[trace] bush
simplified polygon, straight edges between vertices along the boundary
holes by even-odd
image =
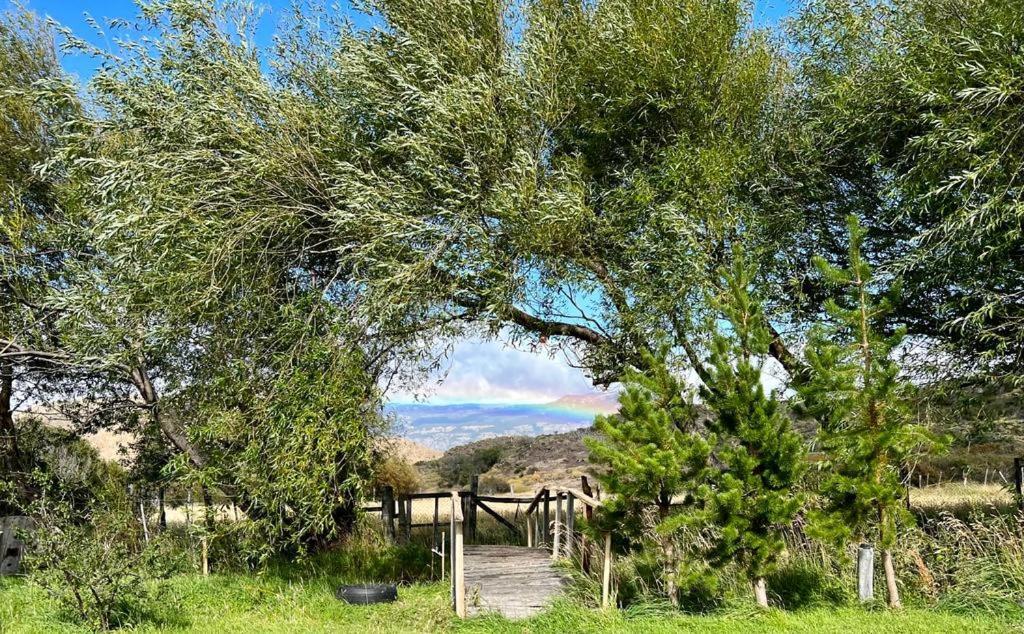
[[[17,431],[20,453],[20,460],[9,466],[9,472],[4,474],[4,490],[0,498],[0,516],[25,514],[33,502],[41,493],[40,487],[46,482],[59,487],[63,498],[77,509],[87,505],[96,491],[112,478],[119,478],[122,470],[119,465],[101,460],[96,450],[71,431],[46,426],[39,418],[31,417],[17,422]]]
[[[488,475],[480,476],[479,483],[479,492],[485,494],[489,494],[506,493],[510,491],[510,484],[508,480],[497,476]]]
[[[468,454],[459,454],[452,456],[447,456],[438,461],[437,469],[442,486],[464,486],[469,484],[472,476],[484,473],[489,470],[502,459],[502,450],[497,447],[479,448]]]
[[[944,513],[939,518],[924,525],[914,534],[922,542],[915,545],[924,558],[929,590],[939,594],[939,603],[946,609],[967,613],[984,611],[994,614],[1011,614],[1017,618],[1024,616],[1024,606],[1020,599],[1024,594],[1024,515],[976,515],[965,521]]]
[[[58,487],[44,481],[40,484],[45,493],[28,508],[38,527],[28,537],[26,562],[30,581],[42,587],[54,598],[62,612],[73,620],[97,629],[135,625],[146,619],[156,605],[157,598],[150,593],[151,580],[165,577],[177,569],[174,558],[159,537],[148,544],[143,544],[136,519],[131,513],[129,500],[119,491],[121,483],[115,481],[85,512],[74,507]]]
[[[782,607],[789,609],[797,609],[825,605],[843,605],[849,601],[849,592],[840,579],[836,578],[830,571],[821,565],[805,559],[799,559],[789,562],[767,576],[768,591],[777,598]]]
[[[420,486],[419,476],[415,468],[403,459],[395,457],[389,457],[376,467],[372,483],[374,490],[380,490],[388,486],[392,487],[395,495],[399,495],[413,493],[419,490]]]

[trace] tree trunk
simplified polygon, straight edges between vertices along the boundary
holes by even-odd
[[[885,549],[883,552],[883,563],[885,574],[888,596],[889,607],[897,609],[902,607],[893,563],[891,550]]]
[[[14,498],[9,500],[0,499],[0,516],[22,514],[25,510],[19,506],[35,496],[35,492],[28,488],[29,484],[15,473],[25,469],[18,441],[18,431],[14,423],[12,402],[13,390],[13,369],[7,364],[0,366],[0,473],[4,481],[12,481],[14,488]]]
[[[13,392],[13,371],[9,365],[0,365],[0,466],[4,467],[4,471],[12,471],[19,467],[21,462],[21,457],[18,443],[17,430],[14,423],[12,402]]]
[[[165,500],[165,487],[160,487],[158,491],[159,517],[159,526],[161,531],[166,530],[167,526]]]
[[[215,521],[215,510],[214,512],[212,497],[207,487],[203,486],[201,488],[201,495],[203,499],[204,507],[204,522],[206,530],[210,530],[213,528]]]
[[[666,537],[664,543],[663,547],[665,559],[665,572],[667,584],[667,592],[670,602],[674,608],[679,608],[679,598],[676,583],[676,576],[678,568],[676,557],[675,543],[671,537]]]
[[[753,581],[753,588],[756,602],[759,607],[764,608],[769,608],[766,589],[766,583],[764,577],[759,577]]]
[[[332,512],[332,517],[339,537],[350,535],[354,529],[357,518],[357,505],[353,499],[347,499],[343,503],[336,506]],[[411,521],[411,517],[408,521]]]

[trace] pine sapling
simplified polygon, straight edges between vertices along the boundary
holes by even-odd
[[[810,370],[805,381],[797,385],[802,409],[820,423],[819,441],[826,458],[827,475],[820,489],[824,507],[811,515],[811,529],[821,537],[845,544],[854,540],[875,541],[881,546],[889,606],[901,606],[892,555],[898,524],[913,521],[903,504],[905,491],[900,472],[915,453],[935,448],[941,441],[922,426],[913,423],[908,403],[914,386],[900,375],[900,366],[893,356],[905,339],[905,328],[896,328],[886,335],[886,321],[900,292],[897,284],[887,288],[876,278],[860,252],[865,233],[854,216],[849,218],[849,268],[839,268],[818,257],[814,261],[825,283],[840,292],[824,304],[831,323],[813,330],[805,356]]]
[[[705,476],[710,452],[709,442],[696,431],[697,415],[692,392],[681,378],[672,373],[667,362],[669,347],[663,344],[656,353],[644,352],[646,372],[628,369],[623,376],[624,389],[619,398],[620,408],[617,414],[596,417],[595,426],[600,436],[584,440],[591,452],[590,461],[606,467],[597,477],[611,496],[603,509],[604,520],[613,522],[628,533],[639,537],[645,527],[638,525],[642,518],[655,516],[654,527],[660,539],[668,595],[673,602],[677,601],[675,579],[678,567],[678,556],[671,536],[656,529],[669,515],[674,497],[683,494],[691,494]]]
[[[803,501],[797,487],[805,470],[805,445],[772,393],[767,393],[762,383],[762,362],[767,356],[771,339],[765,318],[758,303],[749,293],[752,274],[739,251],[734,251],[734,267],[722,275],[725,288],[717,302],[721,320],[716,322],[707,378],[700,394],[715,416],[708,426],[718,436],[712,459],[720,468],[713,483],[700,494],[708,503],[707,519],[718,530],[708,559],[723,564],[736,561],[745,569],[753,586],[756,602],[764,608],[768,605],[765,578],[775,567],[784,548],[783,529],[792,523]]]

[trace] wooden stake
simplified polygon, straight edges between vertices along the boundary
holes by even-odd
[[[140,513],[141,521],[144,533],[144,539],[146,544],[148,545],[150,541],[145,509],[144,506],[144,501],[140,499],[139,505],[140,507]]]
[[[605,535],[602,592],[602,607],[606,609],[610,606],[610,602],[611,562],[612,564],[611,547],[611,534],[607,532]]]
[[[439,527],[439,497],[435,497],[434,500],[433,523],[432,529],[433,533],[433,539],[434,547],[436,548],[438,543]]]
[[[470,485],[470,492],[467,500],[465,521],[466,523],[466,534],[471,543],[477,543],[477,510],[476,505],[479,492],[479,475],[472,475]]]
[[[562,495],[560,492],[556,492],[554,523],[554,532],[552,552],[552,560],[560,558],[561,531]]]
[[[381,512],[385,538],[388,543],[395,543],[394,505],[393,488],[389,486],[385,486],[382,492],[381,501]]]
[[[452,504],[453,530],[453,543],[452,547],[453,555],[452,573],[455,609],[457,616],[461,618],[466,618],[466,606],[463,545],[464,547],[463,526],[464,518],[460,508],[461,502],[459,493],[453,493]]]
[[[209,576],[208,548],[207,537],[204,535],[201,540],[202,556],[202,568],[203,576],[205,577]]]
[[[1014,474],[1014,489],[1018,504],[1024,510],[1024,462],[1019,456],[1013,460]]]
[[[581,553],[581,566],[582,570],[585,574],[589,574],[591,570],[590,551],[588,547],[588,539],[586,534],[581,535],[581,543],[580,547]],[[587,476],[583,475],[581,478],[581,486],[583,493],[589,496],[593,496],[593,492],[589,483]],[[584,515],[588,522],[592,519],[593,510],[590,504],[585,503],[584,510]]]

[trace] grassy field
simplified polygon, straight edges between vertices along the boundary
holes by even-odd
[[[459,621],[450,610],[447,584],[438,581],[440,562],[428,554],[431,529],[416,530],[412,546],[383,548],[376,518],[368,517],[364,543],[318,557],[307,565],[290,564],[274,566],[262,573],[180,574],[152,585],[153,605],[135,630],[147,632],[400,632],[712,632],[833,632],[848,634],[863,632],[1024,632],[1024,611],[1016,606],[1024,555],[1018,525],[1011,515],[994,516],[986,529],[950,518],[936,525],[940,540],[929,544],[926,554],[946,593],[939,597],[922,595],[920,589],[907,594],[908,608],[898,612],[850,605],[848,587],[843,598],[824,598],[835,593],[819,593],[806,601],[792,602],[775,597],[790,609],[760,612],[748,603],[733,601],[705,616],[669,611],[664,604],[639,602],[624,610],[591,610],[600,591],[583,583],[566,599],[538,617],[523,621],[508,621],[495,616]],[[0,634],[89,631],[69,622],[43,590],[22,579],[0,579]],[[958,507],[991,511],[1010,502],[1005,491],[995,485],[947,485],[911,491],[915,508],[938,511]],[[398,603],[358,608],[333,599],[336,585],[375,579],[402,581]],[[505,529],[481,513],[481,542],[498,543],[511,538]],[[429,521],[434,503],[426,501],[415,505],[415,521]],[[912,560],[900,559],[908,588],[916,582]],[[494,504],[505,517],[521,520],[514,505]],[[626,565],[616,571],[618,584],[636,572]],[[791,585],[774,588],[782,593],[807,582],[791,576]],[[442,530],[447,530],[447,508],[441,507]],[[813,562],[816,553],[793,553]],[[192,561],[184,569],[196,571],[197,561]]]
[[[588,609],[567,601],[532,619],[514,622],[490,616],[459,622],[448,607],[447,585],[439,583],[402,586],[398,603],[365,607],[349,606],[332,598],[333,582],[325,576],[300,580],[269,574],[259,576],[217,575],[206,578],[190,575],[176,577],[162,585],[165,608],[154,612],[149,622],[137,631],[152,632],[243,633],[262,632],[546,632],[700,632],[721,633],[744,632],[929,633],[939,631],[963,633],[987,633],[1024,631],[1020,626],[993,616],[955,614],[911,608],[898,612],[854,608],[818,608],[786,612],[774,610],[761,614],[752,609],[735,608],[706,616],[672,614],[656,607],[604,612]],[[0,633],[23,634],[89,631],[63,622],[43,591],[20,580],[0,580]]]

